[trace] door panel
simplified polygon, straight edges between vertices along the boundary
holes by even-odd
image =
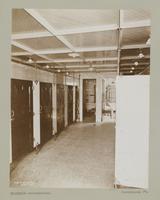
[[[76,85],[76,89],[74,90],[76,90],[75,95],[75,122],[78,118],[79,112],[79,90],[77,86]]]
[[[58,133],[62,131],[64,128],[64,86],[60,84],[57,84],[57,131]]]
[[[32,150],[33,146],[33,98],[32,83],[33,82],[24,80],[12,79],[11,82],[11,125],[12,145],[12,157],[13,161],[20,158],[21,157]]]
[[[68,86],[68,125],[72,124],[73,122],[73,86]]]
[[[41,81],[40,86],[40,137],[41,145],[42,145],[49,140],[52,136],[52,103],[52,84],[50,83],[42,83]]]

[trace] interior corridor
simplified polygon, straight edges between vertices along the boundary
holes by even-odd
[[[55,139],[54,137],[50,140],[42,147],[38,153],[34,151],[23,158],[18,164],[16,168],[12,171],[11,176],[11,186],[31,186],[36,187],[59,188],[113,188],[114,180],[115,156],[115,123],[101,123],[97,124],[91,123],[77,123],[68,127]]]

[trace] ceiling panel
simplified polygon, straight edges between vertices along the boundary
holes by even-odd
[[[81,55],[82,56],[86,58],[103,58],[106,57],[104,58],[113,57],[117,57],[118,54],[117,51],[95,51],[91,52],[82,52]]]
[[[21,52],[26,52],[26,51],[13,45],[11,47],[11,51],[12,53]]]
[[[67,49],[62,42],[58,40],[55,36],[51,37],[47,37],[39,38],[23,39],[17,40],[19,42],[23,45],[25,45],[35,50],[53,49],[59,49],[64,48],[62,49],[66,48]]]
[[[123,29],[122,40],[122,45],[132,45],[141,44],[145,44],[150,36],[150,28],[148,27],[143,27],[141,28],[133,28]]]
[[[105,10],[101,9],[97,10],[87,9],[73,9],[75,10],[69,9],[63,9],[59,10],[53,9],[37,9],[37,10],[41,16],[42,15],[57,31],[59,31],[71,29],[87,28],[95,26],[100,26],[113,24],[117,24],[118,20],[118,10]]]
[[[80,34],[76,34],[66,35],[65,38],[75,47],[81,47],[79,48],[88,47],[101,47],[112,46],[116,46],[117,44],[118,35],[117,31],[101,31],[103,32],[86,33]]]
[[[33,32],[46,31],[46,29],[42,26],[32,17],[23,9],[12,9],[12,33],[16,33]]]
[[[69,56],[68,53],[62,53],[60,54],[47,54],[47,58],[48,57],[52,59],[69,59],[73,58]]]
[[[145,55],[150,55],[150,48],[143,48],[143,49],[125,49],[123,50],[122,48],[121,53],[121,57],[126,56],[137,56],[137,58],[140,52],[140,50],[142,51],[141,52]]]
[[[117,51],[95,51],[91,52],[81,52],[80,51],[79,56],[76,57],[77,59],[82,58],[108,58],[117,57],[117,53],[118,55]],[[47,58],[48,57],[52,59],[72,59],[71,55],[70,57],[68,53],[62,53],[60,54],[47,54]]]
[[[131,9],[127,9],[129,10],[123,10],[123,22],[125,23],[138,21],[147,20],[151,18],[151,14],[149,10],[139,9],[133,9],[135,10]]]

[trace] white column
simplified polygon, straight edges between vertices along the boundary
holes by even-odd
[[[10,153],[9,162],[12,163],[12,139],[11,126],[11,122],[10,125]]]
[[[80,122],[84,121],[83,120],[83,80],[84,79],[80,78],[80,84],[79,97],[79,106],[80,118]]]
[[[75,97],[76,93],[76,88],[77,87],[73,86],[73,123],[75,120],[75,108],[76,110],[75,106],[76,98],[75,100],[76,96]]]
[[[34,81],[33,84],[33,111],[34,115],[33,120],[33,129],[34,143],[34,147],[38,144],[40,144],[40,85],[38,81],[37,85]]]
[[[64,110],[65,120],[65,127],[69,126],[68,125],[68,86],[65,85],[64,88],[65,88],[64,95],[64,101],[65,107],[64,105],[65,112]]]
[[[102,78],[98,77],[96,80],[96,122],[101,122],[102,120]]]
[[[57,131],[57,105],[56,100],[57,102],[57,97],[56,84],[52,84],[52,105],[53,109],[52,112],[52,116],[53,122],[52,120],[53,124],[53,131],[54,129],[53,133],[54,135]]]

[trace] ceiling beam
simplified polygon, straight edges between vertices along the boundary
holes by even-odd
[[[61,69],[62,74],[64,71],[64,73],[67,72],[78,72],[76,73],[81,72],[93,72],[91,73],[96,72],[116,72],[116,69],[94,69],[93,71],[89,69],[70,69],[64,70],[66,69]],[[57,71],[58,73],[58,70]]]
[[[96,26],[90,26],[83,28],[67,29],[69,30],[58,31],[57,34],[60,35],[76,34],[89,33],[96,32],[107,31],[111,31],[116,30],[118,29],[118,25],[116,24],[108,24],[110,25]]]
[[[29,50],[31,49],[28,47],[22,48],[25,46],[21,44],[21,46],[17,41],[13,41],[12,39],[12,43],[13,45],[18,47],[26,51],[29,51],[27,52],[14,52],[13,51],[12,56],[29,55],[35,54],[38,55],[55,54],[68,53],[72,52],[72,50],[64,48],[65,49],[52,49],[38,50],[34,50],[34,53],[30,51]],[[103,51],[113,51],[117,50],[117,46],[112,46],[106,47],[100,46],[102,47],[91,47],[77,48],[76,47],[75,52],[86,52]],[[136,49],[149,48],[150,46],[151,45],[143,44],[139,44],[137,45],[125,45],[120,48],[123,49]],[[26,49],[30,49],[28,50]]]
[[[58,33],[47,20],[36,11],[37,10],[31,9],[25,9],[27,13],[28,13],[35,19],[44,27],[54,36],[58,38],[56,39],[58,39],[66,46],[73,51],[75,51],[75,50],[71,43],[69,43],[67,39],[63,36],[59,36]]]
[[[149,59],[150,57],[150,55],[144,55],[144,57],[143,58],[139,58],[138,55],[136,56],[125,56],[121,57],[121,60],[125,60],[136,59],[141,59],[141,60],[145,59]]]
[[[132,66],[135,66],[134,63],[123,63],[125,64],[120,64],[120,66],[130,66],[128,65]],[[149,65],[151,63],[147,62],[143,62],[145,63],[139,63],[138,66],[143,65]],[[137,66],[136,65],[136,67],[137,67]]]
[[[151,21],[149,20],[142,20],[140,21],[136,21],[125,23],[121,23],[121,28],[124,28],[122,29],[127,28],[134,28],[147,27],[151,26]]]
[[[11,55],[14,56],[26,56],[24,55],[28,56],[26,55],[32,55],[34,53],[29,52],[25,51],[27,52],[12,52]]]
[[[67,59],[60,59],[46,60],[43,61],[43,60],[36,61],[36,63],[54,63],[52,62],[56,63],[60,63],[75,62],[85,62],[83,61],[87,62],[102,61],[116,61],[117,59],[117,57],[112,57],[108,58],[110,57],[105,58],[107,57],[103,57],[101,58],[87,58],[83,59],[79,58],[75,58],[71,59],[73,58],[69,59],[71,58]]]
[[[39,38],[53,36],[50,32],[46,31],[42,31],[44,32],[31,32],[27,33],[29,32],[23,33],[12,34],[11,38],[12,40],[23,39],[24,39]]]
[[[144,44],[129,45],[122,45],[121,49],[137,49],[148,48],[151,46],[147,44],[142,43]]]
[[[82,65],[78,64],[80,65],[73,65],[59,66],[55,66],[55,68],[65,68],[63,67],[68,68],[88,68],[92,67],[88,64],[80,64]],[[95,67],[115,67],[116,69],[117,65],[118,64],[94,64],[92,65],[93,69]]]

